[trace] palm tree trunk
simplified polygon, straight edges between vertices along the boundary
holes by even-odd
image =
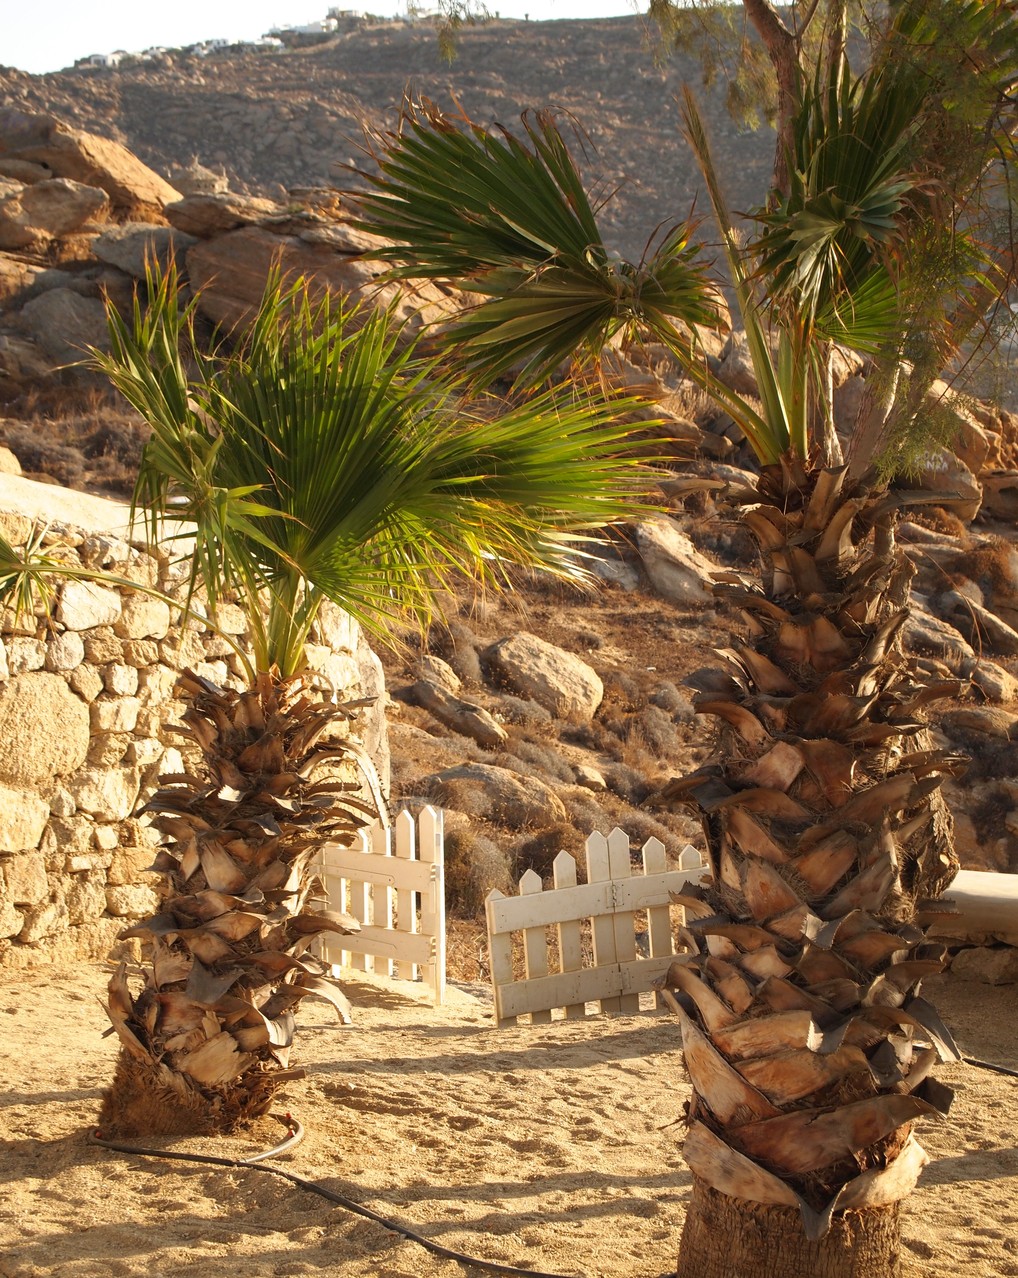
[[[940,971],[947,951],[926,941],[925,929],[958,865],[940,784],[963,762],[932,746],[920,712],[929,701],[961,690],[956,681],[931,684],[897,641],[907,610],[911,564],[895,545],[896,498],[843,489],[846,469],[808,472],[788,457],[742,494],[743,516],[762,550],[764,569],[760,582],[725,573],[716,592],[742,608],[750,634],[721,653],[726,668],[693,675],[697,710],[722,724],[714,760],[690,776],[667,784],[660,797],[696,808],[705,832],[713,880],[687,897],[686,951],[667,973],[665,995],[681,1018],[685,1061],[693,1087],[685,1156],[697,1180],[679,1254],[681,1278],[756,1278],[758,1274],[891,1276],[897,1272],[897,1202],[912,1189],[925,1157],[910,1132],[915,1118],[948,1105],[951,1093],[928,1076],[937,1059],[957,1055],[949,1034],[919,994],[922,977]]]
[[[141,937],[145,951],[140,990],[132,990],[125,964],[110,981],[108,1011],[122,1045],[115,1077],[103,1100],[99,1124],[105,1136],[223,1133],[267,1111],[278,1088],[304,1071],[289,1068],[295,1008],[307,995],[327,999],[346,1020],[348,1003],[307,948],[321,931],[353,932],[359,926],[354,918],[314,908],[318,882],[311,865],[322,840],[346,838],[378,813],[377,804],[359,799],[360,784],[350,776],[337,778],[337,767],[355,758],[356,748],[341,738],[323,739],[351,716],[346,708],[322,701],[303,677],[259,676],[253,687],[240,692],[224,690],[189,671],[181,677],[180,690],[189,702],[181,731],[198,750],[194,771],[169,776],[145,809],[155,813],[154,825],[170,837],[152,868],[168,876],[161,912],[129,928],[121,937]]]
[[[719,1192],[694,1176],[692,1198],[682,1238],[677,1271],[679,1278],[764,1278],[773,1275],[783,1278],[893,1278],[899,1271],[900,1231],[898,1203],[840,1214],[824,1238],[814,1241],[802,1238],[802,1224],[796,1209],[741,1200]]]

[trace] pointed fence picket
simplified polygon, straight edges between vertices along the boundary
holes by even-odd
[[[326,932],[321,943],[321,954],[326,963],[426,983],[436,1004],[444,1001],[446,951],[442,812],[426,806],[415,819],[407,810],[399,813],[389,828],[377,824],[359,833],[352,847],[330,842],[322,847],[317,867],[329,909],[351,914],[361,922],[360,932],[346,936]]]
[[[633,873],[629,837],[617,828],[607,837],[593,833],[586,841],[587,884],[578,885],[575,859],[563,851],[553,862],[553,888],[544,889],[540,876],[529,870],[519,882],[520,895],[511,898],[493,890],[487,898],[486,909],[490,965],[497,1024],[516,1023],[517,1016],[530,1014],[532,1024],[551,1021],[553,1010],[561,1008],[568,1019],[583,1016],[588,1010],[630,1015],[640,1011],[640,993],[651,991],[655,980],[665,975],[674,953],[674,925],[681,911],[669,897],[706,873],[700,854],[688,844],[679,856],[679,869],[667,871],[665,847],[657,838],[648,840],[641,850],[642,873]],[[521,934],[525,978],[515,978],[513,934]],[[584,934],[589,934],[590,962],[584,963]],[[646,930],[637,926],[645,917]]]

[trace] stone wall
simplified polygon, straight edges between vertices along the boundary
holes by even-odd
[[[181,630],[179,611],[132,588],[69,580],[56,584],[50,621],[42,615],[15,623],[10,611],[0,619],[0,971],[43,962],[103,958],[130,921],[153,911],[157,902],[155,877],[147,871],[158,836],[136,812],[163,772],[180,770],[183,762],[167,729],[183,710],[173,694],[179,669],[189,666],[219,684],[238,684],[242,666],[226,638],[193,619]],[[120,504],[0,475],[0,533],[14,545],[22,544],[39,520],[48,524],[48,549],[66,560],[112,573],[143,586],[180,596],[184,568],[164,549],[152,554],[127,540],[127,510]],[[377,697],[376,705],[363,712],[356,728],[387,786],[388,765],[382,710],[383,688],[380,663],[362,640],[357,625],[337,609],[328,608],[320,622],[310,656],[343,698]],[[242,643],[246,620],[240,607],[226,606],[219,613],[220,627]]]

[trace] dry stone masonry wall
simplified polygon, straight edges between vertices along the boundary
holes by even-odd
[[[104,957],[130,921],[152,912],[157,904],[156,877],[147,871],[158,837],[137,812],[163,772],[180,770],[183,761],[167,730],[183,709],[173,695],[179,671],[187,666],[219,684],[237,682],[242,668],[229,639],[244,641],[245,613],[232,604],[218,610],[219,634],[195,618],[180,629],[180,610],[132,588],[69,579],[56,586],[51,620],[41,615],[17,623],[9,611],[3,616],[0,640],[0,969],[15,969],[46,961]],[[181,595],[183,568],[165,552],[149,553],[118,536],[53,523],[47,535],[51,550],[71,563],[112,573],[140,587]],[[313,661],[343,699],[382,696],[381,668],[351,620],[334,608],[326,612],[311,650]],[[387,763],[380,707],[363,715],[358,732],[386,780]],[[0,515],[0,534],[14,544],[23,544],[35,521],[22,514]],[[41,486],[18,480],[27,491]]]

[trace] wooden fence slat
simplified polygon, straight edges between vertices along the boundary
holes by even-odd
[[[579,919],[562,920],[557,927],[561,971],[565,973],[579,971],[582,967],[582,931]],[[553,881],[555,889],[559,891],[568,887],[575,887],[577,882],[577,869],[575,860],[568,852],[560,851],[553,863]],[[565,1010],[567,1019],[582,1018],[585,1014],[584,1002],[566,1004]]]
[[[593,959],[595,968],[613,967],[617,962],[614,925],[610,914],[592,918],[592,937]],[[603,882],[610,879],[609,847],[606,837],[595,831],[588,837],[586,845],[586,866],[588,882]],[[602,1013],[621,1014],[621,999],[617,996],[600,999]],[[609,898],[614,908],[614,898],[609,893]]]
[[[637,956],[636,945],[636,920],[633,911],[620,909],[618,896],[615,892],[615,904],[612,919],[615,936],[616,961],[621,965],[634,962]],[[613,884],[632,879],[631,849],[628,835],[616,826],[608,835],[609,871]],[[639,995],[635,993],[625,993],[620,996],[620,1011],[624,1016],[639,1013]]]
[[[485,903],[488,920],[488,935],[489,969],[493,986],[496,1020],[496,1024],[500,1025],[507,1022],[516,1023],[516,1015],[509,1016],[503,1009],[503,997],[506,991],[513,986],[513,971],[511,934],[507,931],[496,931],[491,924],[492,915],[499,902],[505,899],[502,893],[494,888],[488,895]]]
[[[412,816],[405,810],[398,814],[393,825],[393,836],[395,847],[395,856],[403,862],[412,862],[415,858],[416,830]],[[417,891],[407,887],[401,882],[396,891],[396,918],[398,931],[405,933],[416,933],[418,929]],[[402,979],[413,980],[416,975],[413,964],[405,960],[397,960],[397,975]]]
[[[526,979],[529,981],[547,976],[549,971],[547,939],[544,926],[526,928],[522,931]],[[528,870],[519,881],[520,897],[543,892],[542,878],[534,870]],[[550,1009],[540,1008],[532,1012],[532,1023],[546,1023],[552,1020]]]
[[[670,959],[673,949],[670,911],[668,906],[649,906],[646,911],[647,919],[647,952],[650,957],[658,958],[666,956]],[[666,852],[664,844],[656,838],[651,837],[643,846],[641,854],[645,877],[666,872]],[[660,994],[655,993],[655,1006],[662,1007],[663,1003]]]

